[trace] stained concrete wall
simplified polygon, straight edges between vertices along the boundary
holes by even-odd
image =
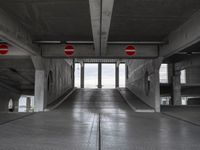
[[[128,78],[126,82],[126,87],[142,100],[144,102],[153,108],[158,112],[160,111],[160,94],[159,75],[159,70],[161,63],[161,59],[143,59],[139,60],[128,60],[127,63],[128,72],[127,70],[128,76]],[[148,90],[149,87],[149,92]],[[148,73],[148,77],[147,75]]]
[[[200,64],[199,67],[195,66],[193,66],[186,68],[186,83],[189,84],[200,84]]]
[[[17,111],[18,107],[17,109],[18,105],[18,101],[20,97],[21,94],[20,93],[16,93],[16,92],[10,90],[3,87],[0,87],[0,112],[8,112],[8,104],[10,99],[12,99],[14,103],[15,107],[15,110],[13,111]]]
[[[46,77],[47,83],[46,81],[48,87],[47,88],[47,103],[45,104],[49,104],[51,103],[58,98],[64,94],[68,89],[73,88],[73,69],[72,64],[73,66],[72,60],[54,59],[45,59],[45,66]],[[48,79],[49,81],[49,86],[48,83]],[[52,76],[50,75],[51,73],[52,75]]]
[[[35,56],[37,57],[32,57],[33,62],[35,67],[35,92],[34,109],[36,112],[43,111],[47,106],[47,105],[52,103],[55,101],[64,94],[66,94],[66,91],[70,91],[71,90],[68,90],[73,88],[73,60],[71,59],[65,59],[67,60],[61,59],[51,59],[39,57]]]

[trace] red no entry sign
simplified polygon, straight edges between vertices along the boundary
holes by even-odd
[[[6,55],[8,52],[8,46],[5,44],[0,44],[0,55]]]
[[[126,54],[129,56],[134,56],[136,53],[136,48],[132,45],[128,45],[125,50]]]
[[[64,51],[67,56],[69,56],[73,55],[74,51],[74,47],[72,45],[68,44],[65,46],[65,50]]]

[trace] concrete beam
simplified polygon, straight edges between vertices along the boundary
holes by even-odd
[[[113,10],[114,0],[102,0],[102,14],[101,29],[101,55],[105,56],[106,55],[107,47],[108,38],[109,34],[111,19]]]
[[[105,56],[101,56],[102,57],[107,58],[146,58],[154,58],[158,57],[158,49],[157,45],[135,45],[137,51],[135,52],[138,53],[134,56],[133,57],[127,56],[124,50],[125,49],[127,45],[117,45],[113,44],[115,45],[108,45],[107,53]],[[44,44],[46,45],[42,45],[42,55],[43,57],[54,58],[69,58],[64,54],[64,50],[65,44]],[[96,58],[100,57],[95,54],[93,49],[93,45],[86,45],[76,44],[78,45],[74,45],[75,51],[73,56],[69,57],[70,58],[84,58],[82,57],[89,58]]]
[[[92,27],[93,36],[95,51],[95,56],[99,56],[101,52],[100,51],[100,42],[101,38],[100,40],[101,24],[100,26],[101,18],[101,0],[89,0],[90,8],[90,12]]]
[[[93,37],[95,48],[95,55],[97,56],[106,55],[107,45],[108,37],[109,35],[110,25],[112,14],[114,2],[114,0],[90,0],[90,10],[92,25]]]
[[[5,12],[1,9],[0,10],[0,39],[4,39],[2,40],[10,44],[19,50],[21,50],[31,55],[39,55],[40,53],[40,48],[33,44],[32,45],[32,40],[30,35],[28,31],[26,31],[20,23],[15,19],[10,16]]]
[[[187,48],[200,41],[200,11],[196,12],[191,18],[176,30],[171,33],[166,39],[169,43],[168,45],[164,45],[160,47],[160,56],[167,57],[168,57],[181,51]]]

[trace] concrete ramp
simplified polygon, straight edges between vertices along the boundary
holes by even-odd
[[[118,90],[124,99],[132,109],[136,112],[155,112],[155,110],[146,104],[142,101],[135,95],[129,90],[126,88],[119,88]]]

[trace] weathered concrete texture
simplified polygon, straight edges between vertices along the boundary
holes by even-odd
[[[11,97],[14,101],[16,107],[15,111],[17,111],[18,101],[19,98],[21,94],[24,94],[33,95],[34,91],[34,83],[35,75],[34,77],[35,71],[32,61],[29,57],[12,58],[12,59],[7,57],[3,58],[3,56],[0,60],[0,104],[0,111],[8,111],[8,102]]]
[[[6,13],[5,11],[0,8],[0,35],[1,39],[5,40],[6,42],[10,43],[19,50],[23,50],[23,51],[32,55],[34,55],[38,54],[40,50],[39,47],[38,47],[32,43],[32,39],[29,32],[24,28],[23,24],[19,23],[17,19],[14,18],[16,17],[11,17],[10,14]]]
[[[129,60],[127,61],[128,69],[128,78],[126,82],[126,87],[131,91],[138,97],[147,104],[152,107],[158,112],[160,111],[160,94],[159,75],[159,70],[161,63],[161,59],[149,59],[144,60],[143,59],[139,60]]]
[[[68,59],[69,60],[53,59],[46,59],[39,57],[32,57],[36,69],[35,80],[35,111],[43,111],[46,106],[64,94],[66,94],[65,92],[71,88],[73,88],[73,71],[72,60]]]
[[[51,70],[52,74],[52,81],[49,80],[50,84],[49,82],[48,96],[47,94],[48,97],[47,100],[48,98],[47,104],[51,103],[67,91],[68,89],[73,87],[73,71],[72,60],[68,60],[56,59],[45,59],[45,66],[46,78],[48,81],[48,76]]]
[[[173,107],[167,106],[162,106],[161,111],[162,109],[162,112],[168,115],[172,116],[176,118],[178,118],[187,122],[189,122],[196,125],[200,126],[200,106],[177,106]]]
[[[180,71],[175,71],[175,72],[172,78],[172,86],[173,90],[172,93],[173,105],[181,105],[182,104],[181,99],[181,88],[180,75]]]
[[[87,90],[78,90],[58,108],[54,111],[43,113],[37,113],[18,120],[16,120],[0,126],[0,150],[100,150],[98,149],[105,150],[199,150],[200,148],[199,140],[200,136],[200,128],[185,122],[157,113],[136,113],[131,110],[116,90],[94,89]],[[0,115],[0,122],[2,117],[7,117],[7,114]]]
[[[200,85],[200,63],[199,61],[199,66],[193,66],[186,68],[186,75],[187,79],[186,77],[186,82],[187,84],[191,84],[195,85],[196,84]]]
[[[8,104],[10,99],[12,99],[14,103],[15,107],[14,111],[17,111],[18,107],[17,109],[18,105],[18,101],[21,95],[19,94],[21,93],[17,93],[15,92],[10,90],[3,87],[0,87],[0,112],[8,112]]]

